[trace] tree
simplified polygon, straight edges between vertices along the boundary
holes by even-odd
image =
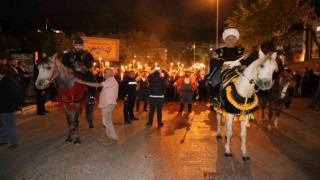
[[[0,55],[3,55],[8,56],[10,51],[18,50],[20,46],[20,42],[16,39],[12,37],[7,36],[0,34],[0,51],[2,54]]]
[[[247,48],[251,48],[263,42],[271,39],[275,39],[279,45],[288,45],[296,36],[293,35],[297,32],[296,31],[292,31],[292,27],[294,24],[303,23],[305,26],[311,23],[315,16],[314,9],[309,5],[311,4],[301,3],[297,0],[238,0],[239,5],[238,6],[239,8],[234,12],[232,17],[228,18],[226,22],[228,25],[237,27],[240,32],[240,42],[243,46]]]

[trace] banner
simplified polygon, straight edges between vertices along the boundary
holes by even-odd
[[[81,37],[84,41],[84,49],[89,51],[93,56],[95,60],[110,61],[119,61],[119,40],[117,39],[113,39],[94,37],[83,37],[85,36]]]

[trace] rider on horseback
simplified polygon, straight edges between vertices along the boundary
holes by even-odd
[[[96,82],[96,80],[91,70],[91,69],[93,65],[94,59],[91,53],[86,50],[83,49],[84,45],[84,40],[79,37],[77,37],[73,42],[74,49],[73,49],[64,55],[62,62],[65,66],[75,73],[76,76],[81,79],[88,82]],[[91,87],[87,87],[89,95],[88,104],[87,106],[86,104],[86,114],[89,125],[89,128],[93,128],[92,121],[92,117],[93,105],[94,105],[96,101],[94,97],[96,92],[96,88]]]
[[[238,59],[243,55],[244,51],[243,47],[238,46],[238,40],[240,36],[239,32],[236,28],[232,27],[226,27],[222,35],[222,37],[226,45],[225,47],[219,48],[215,50],[215,53],[214,58],[210,59],[210,63],[209,65],[210,69],[210,73],[205,76],[205,78],[207,81],[209,86],[209,90],[210,98],[211,100],[216,97],[217,97],[220,87],[221,81],[221,72],[226,72],[225,70],[232,68],[232,72],[237,71],[241,69],[243,69],[249,65],[254,59],[249,57],[249,58],[243,60],[238,63],[237,62],[235,67],[231,67],[230,65],[232,65],[234,61]]]

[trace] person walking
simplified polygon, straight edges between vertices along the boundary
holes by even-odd
[[[140,103],[141,99],[144,103],[143,111],[147,111],[148,100],[149,92],[147,77],[147,73],[146,70],[142,70],[140,76],[136,78],[137,84],[137,94],[136,109],[137,113],[139,111]]]
[[[82,49],[84,48],[84,42],[82,38],[78,37],[73,41],[73,44],[74,48],[63,56],[63,58],[62,63],[68,68],[75,73],[76,77],[83,79],[84,81],[93,82],[97,82],[92,72],[92,70],[94,59],[91,53],[86,50]],[[89,95],[88,103],[85,108],[86,112],[86,118],[89,125],[89,129],[94,128],[93,123],[93,107],[96,102],[95,98],[94,97],[96,92],[96,88],[88,87],[88,91]]]
[[[114,140],[118,140],[118,136],[114,128],[112,120],[112,114],[116,104],[117,104],[118,92],[119,85],[115,78],[114,79],[114,74],[113,69],[109,68],[108,68],[104,70],[104,75],[105,81],[101,82],[102,83],[90,82],[86,82],[80,79],[76,79],[75,81],[82,84],[93,87],[102,87],[100,94],[98,108],[101,108],[102,112],[102,118],[103,124],[106,128],[106,135],[110,138]]]
[[[9,149],[14,149],[18,147],[19,145],[20,138],[18,132],[14,119],[13,112],[17,110],[22,104],[23,101],[21,96],[19,84],[11,77],[7,74],[8,70],[6,66],[0,65],[0,100],[1,98],[0,105],[0,118],[1,122],[0,135],[0,145],[5,145],[9,143],[10,144]]]
[[[123,80],[122,83],[121,87],[122,89],[122,94],[124,102],[124,107],[123,111],[124,117],[124,122],[128,124],[130,124],[132,120],[137,120],[139,119],[135,117],[133,111],[136,98],[136,94],[137,84],[135,80],[135,72],[132,70],[128,73],[129,77]]]
[[[178,89],[178,92],[180,92],[180,108],[179,112],[183,112],[184,107],[184,103],[187,103],[188,105],[188,112],[190,113],[192,110],[191,111],[193,93],[196,89],[195,79],[194,78],[190,76],[190,72],[189,70],[185,70],[185,75],[179,78],[175,83]]]
[[[157,120],[158,126],[159,128],[163,126],[164,125],[162,121],[162,111],[164,99],[165,89],[165,83],[168,76],[167,72],[165,70],[161,70],[164,75],[162,78],[160,75],[160,69],[158,68],[156,68],[154,72],[148,76],[149,87],[150,97],[149,95],[150,108],[148,121],[146,124],[146,126],[151,126],[153,122],[153,120],[155,109],[157,112]]]

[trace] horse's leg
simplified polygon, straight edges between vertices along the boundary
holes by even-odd
[[[222,114],[220,113],[216,113],[217,125],[217,137],[216,135],[217,140],[221,141],[220,140],[222,139],[221,134],[221,129],[220,125],[221,127]]]
[[[245,121],[241,121],[240,125],[241,127],[241,134],[240,132],[241,140],[241,148],[243,161],[251,160],[250,159],[248,153],[247,155],[246,146],[246,142],[247,130],[247,126],[246,126],[249,120],[249,115],[250,114],[246,115],[246,119]]]
[[[67,118],[68,127],[69,129],[68,131],[68,135],[65,141],[67,142],[71,142],[73,141],[72,136],[73,132],[72,134],[73,129],[72,120],[72,116],[71,111],[66,108],[66,105],[63,105],[64,110]]]
[[[75,111],[73,124],[74,128],[74,144],[81,144],[81,141],[79,135],[79,122],[81,115],[80,117],[82,110],[79,106],[80,105],[77,105],[77,109]]]
[[[225,147],[225,157],[232,158],[233,156],[231,152],[230,143],[231,138],[233,133],[232,126],[234,115],[232,114],[228,114],[228,117],[227,117],[225,125],[226,129],[226,138],[227,136]]]
[[[261,97],[261,103],[260,103],[262,115],[262,120],[266,119],[265,118],[265,112],[266,102],[264,97]]]
[[[277,129],[278,127],[278,120],[282,110],[284,103],[285,102],[282,103],[277,107],[275,111],[275,115],[274,122],[273,123],[275,128]]]
[[[257,124],[257,109],[258,111],[257,107],[254,111],[253,113],[252,111],[252,117],[253,115],[252,119],[252,122],[255,124]],[[250,116],[250,118],[251,118],[251,117]]]
[[[273,100],[270,100],[269,105],[269,116],[267,126],[268,130],[271,130],[272,126],[271,127],[273,120],[273,116],[274,116],[273,112],[273,108],[274,104],[272,101]]]

